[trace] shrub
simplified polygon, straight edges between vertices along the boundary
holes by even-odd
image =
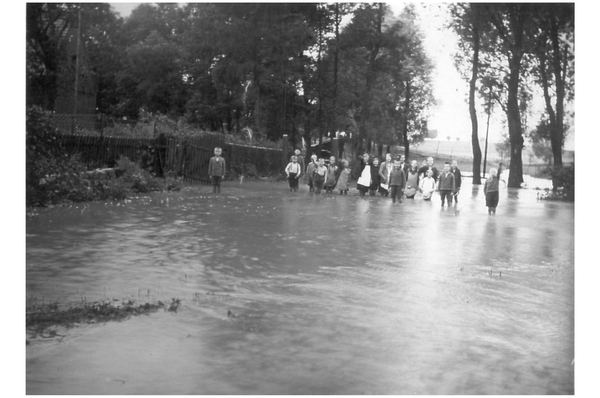
[[[26,174],[26,206],[40,206],[70,202],[76,202],[111,199],[124,199],[132,193],[143,193],[152,191],[173,190],[179,190],[183,185],[181,180],[170,174],[163,178],[156,178],[137,164],[124,157],[118,159],[118,166],[116,170],[89,171],[78,155],[67,155],[61,146],[57,131],[50,124],[48,114],[38,108],[30,108],[27,113]]]
[[[556,191],[560,191],[566,200],[573,201],[575,194],[575,174],[574,165],[570,166],[565,166],[552,169],[551,173],[553,182],[553,186]]]

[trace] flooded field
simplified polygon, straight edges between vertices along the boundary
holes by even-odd
[[[304,185],[298,193],[289,193],[284,183],[225,183],[220,196],[214,196],[206,186],[191,187],[182,192],[152,194],[121,202],[100,202],[33,210],[26,218],[26,289],[28,302],[78,303],[112,299],[146,302],[182,300],[178,313],[161,311],[121,322],[87,325],[62,331],[62,339],[33,339],[26,349],[26,394],[492,394],[574,394],[574,205],[536,200],[535,190],[502,190],[496,216],[488,216],[481,187],[465,182],[457,207],[441,208],[438,196],[431,202],[410,199],[395,205],[387,198],[308,194]]]

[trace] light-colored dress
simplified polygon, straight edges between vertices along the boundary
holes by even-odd
[[[426,200],[432,199],[431,198],[435,189],[435,180],[431,177],[426,177],[421,181],[420,188],[421,190],[423,195],[423,199]]]
[[[406,172],[407,180],[405,192],[405,195],[408,197],[414,196],[416,194],[418,187],[419,174],[417,169],[414,173],[411,173],[410,169]]]
[[[350,169],[346,168],[345,168],[341,170],[335,189],[344,191],[349,189],[349,183]]]

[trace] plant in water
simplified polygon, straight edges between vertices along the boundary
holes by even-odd
[[[181,303],[179,299],[173,298],[171,303],[167,306],[164,302],[137,304],[131,300],[126,301],[117,299],[100,301],[89,303],[83,301],[78,305],[73,305],[66,308],[60,308],[58,303],[43,304],[32,304],[26,308],[26,329],[30,334],[32,338],[41,337],[48,338],[58,336],[56,332],[52,327],[61,326],[69,328],[79,324],[101,323],[111,321],[122,321],[137,315],[146,315],[157,311],[162,308],[166,311],[176,312]]]

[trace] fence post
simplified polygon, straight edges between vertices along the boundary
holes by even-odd
[[[287,145],[288,147],[288,135],[286,134],[284,134],[282,138],[282,166],[280,167],[284,168],[287,166],[288,160],[287,152],[288,150]]]
[[[104,114],[101,114],[101,125],[100,136],[103,137],[104,133],[104,129],[105,123]]]

